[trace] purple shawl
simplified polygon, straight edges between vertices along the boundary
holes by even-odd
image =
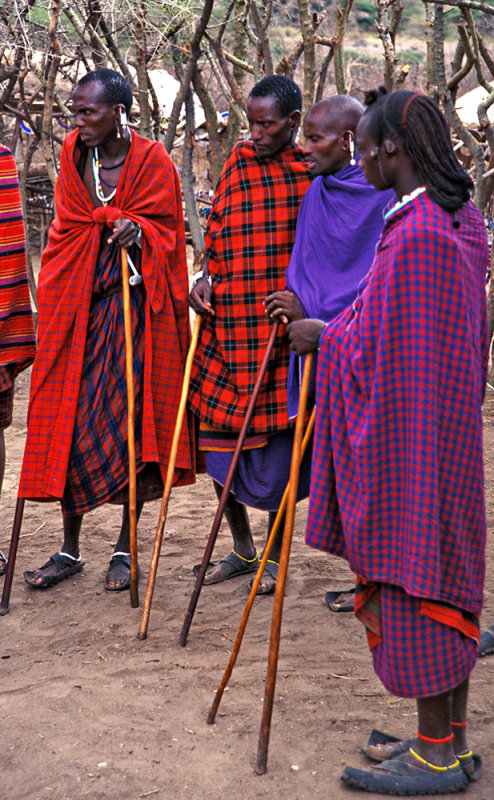
[[[294,248],[286,274],[286,287],[296,293],[301,301],[306,317],[319,319],[328,322],[353,301],[360,281],[365,277],[374,259],[376,245],[383,230],[385,209],[397,200],[393,191],[377,192],[365,179],[363,172],[358,166],[348,165],[335,174],[316,178],[307,190],[299,210]],[[292,353],[288,381],[288,401],[290,418],[296,415],[298,407],[300,360]]]

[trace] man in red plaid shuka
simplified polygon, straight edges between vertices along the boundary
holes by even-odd
[[[56,189],[56,216],[43,257],[38,288],[39,316],[39,347],[33,370],[26,445],[19,496],[39,500],[60,499],[64,516],[64,546],[39,569],[25,573],[26,582],[37,588],[50,586],[82,569],[79,534],[84,513],[107,501],[124,504],[121,532],[106,575],[105,588],[114,592],[130,586],[128,474],[127,399],[121,261],[121,248],[127,248],[132,269],[143,274],[132,277],[130,285],[135,395],[135,427],[138,517],[144,501],[161,495],[170,452],[189,339],[188,285],[180,189],[176,170],[162,145],[130,132],[126,121],[133,100],[130,87],[118,73],[104,69],[89,73],[77,84],[72,101],[77,129],[67,137],[62,150],[60,174]],[[179,445],[175,481],[177,486],[194,482],[195,469],[192,428],[185,425]]]
[[[418,734],[405,742],[377,731],[363,752],[382,764],[369,770],[346,766],[341,779],[354,788],[386,794],[414,795],[456,792],[480,776],[480,759],[467,746],[467,703],[469,676],[476,663],[484,577],[486,529],[482,447],[482,409],[488,361],[485,280],[490,260],[484,220],[469,198],[474,185],[455,157],[445,119],[433,101],[423,95],[401,91],[388,95],[376,92],[357,129],[357,142],[366,179],[380,191],[393,187],[400,201],[388,212],[374,262],[353,304],[327,325],[307,319],[289,326],[289,336],[297,352],[307,352],[308,329],[312,329],[312,346],[319,342],[314,455],[307,534],[307,544],[345,558],[357,578],[355,613],[365,626],[375,669],[386,688],[397,696],[416,699]]]
[[[214,197],[206,238],[206,251],[201,274],[191,291],[190,302],[193,309],[203,315],[200,340],[195,359],[188,404],[201,420],[200,446],[207,451],[206,469],[213,479],[218,496],[225,481],[235,444],[266,348],[271,328],[263,303],[266,296],[285,286],[285,275],[294,241],[298,208],[310,181],[302,150],[294,143],[300,120],[301,94],[295,83],[286,77],[276,75],[263,79],[249,94],[247,111],[252,140],[240,142],[227,159]],[[289,352],[285,333],[282,327],[264,381],[227,503],[226,514],[233,536],[233,551],[206,573],[205,583],[214,583],[257,569],[258,560],[245,505],[270,511],[269,530],[273,522],[289,475],[293,431],[289,427],[286,392]],[[260,594],[274,590],[283,526],[274,545]],[[309,454],[301,469],[299,497],[308,495]]]
[[[5,442],[4,431],[12,423],[14,386],[15,376],[32,363],[36,349],[33,318],[30,300],[27,273],[24,224],[18,176],[14,156],[7,147],[0,145],[0,493],[2,489],[5,465]],[[0,550],[0,576],[5,572],[7,564],[4,554]]]

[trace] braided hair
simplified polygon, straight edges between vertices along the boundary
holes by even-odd
[[[276,106],[282,117],[286,117],[294,111],[301,111],[302,105],[302,97],[301,92],[298,86],[294,81],[287,77],[282,75],[272,75],[263,79],[256,84],[250,92],[249,97],[271,97],[274,99]]]
[[[77,85],[82,86],[91,82],[99,82],[103,87],[103,95],[105,102],[109,105],[123,105],[128,115],[130,115],[133,100],[133,96],[131,88],[125,79],[118,72],[105,68],[99,68],[88,73],[80,79]]]
[[[401,146],[410,160],[417,175],[432,199],[445,210],[453,212],[458,210],[470,199],[474,186],[470,177],[460,164],[454,153],[446,120],[437,105],[425,95],[402,90],[388,94],[383,86],[365,94],[365,103],[367,109],[365,113],[369,134],[379,147],[387,136]]]

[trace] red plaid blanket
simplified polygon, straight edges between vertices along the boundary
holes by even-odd
[[[0,145],[0,364],[15,363],[15,374],[31,364],[35,353],[35,337],[27,277],[24,226],[18,178],[14,157],[8,148]]]
[[[142,455],[145,462],[159,459],[161,470],[165,475],[181,389],[183,371],[190,331],[187,301],[188,286],[180,189],[175,167],[161,145],[134,134],[112,206],[94,208],[76,168],[78,132],[67,136],[62,152],[60,174],[55,194],[57,215],[50,231],[49,242],[43,256],[38,289],[39,313],[39,347],[33,370],[28,418],[28,431],[19,491],[19,495],[35,499],[54,499],[63,496],[79,391],[94,275],[104,223],[123,214],[142,227],[142,270],[146,292],[145,325],[145,348]],[[182,484],[193,482],[195,471],[192,428],[184,425],[178,452],[176,482]]]
[[[206,237],[206,254],[213,282],[215,317],[205,319],[201,328],[200,342],[196,354],[189,396],[190,407],[208,424],[231,431],[240,429],[265,351],[271,328],[262,302],[268,294],[285,286],[285,275],[294,241],[298,209],[310,181],[300,147],[290,147],[271,158],[258,158],[250,141],[244,141],[235,147],[226,162],[215,194]],[[270,432],[288,427],[286,391],[289,351],[286,337],[282,328],[265,377],[251,426],[250,432]]]

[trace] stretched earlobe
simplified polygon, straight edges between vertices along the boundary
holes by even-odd
[[[349,146],[350,160],[350,165],[353,166],[356,164],[356,160],[354,156],[355,152],[355,143],[353,133],[349,130],[348,137]]]

